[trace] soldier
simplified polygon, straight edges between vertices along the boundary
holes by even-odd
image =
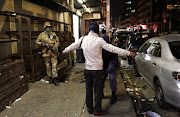
[[[44,32],[40,33],[40,34],[37,39],[36,44],[42,47],[42,51],[43,55],[42,56],[44,57],[46,66],[46,72],[49,78],[49,83],[52,84],[52,83],[57,86],[58,86],[58,80],[57,63],[58,63],[57,58],[58,57],[57,52],[58,54],[59,39],[55,33],[56,32],[52,32],[52,27],[50,23],[51,22],[45,22],[43,27],[45,30]]]
[[[75,38],[74,38],[72,33],[68,31],[68,26],[65,25],[64,30],[64,35],[65,39],[67,42],[67,46],[66,47],[73,43],[75,40]],[[74,52],[70,51],[72,52],[69,52],[69,57],[70,57],[68,62],[69,62],[70,65],[70,59],[72,63],[72,66],[76,65],[74,63]]]

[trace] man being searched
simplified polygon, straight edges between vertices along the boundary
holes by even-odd
[[[102,39],[104,38],[99,37],[99,27],[97,23],[93,22],[89,24],[89,31],[88,35],[83,38],[81,37],[78,41],[73,43],[69,46],[64,49],[62,53],[66,53],[72,50],[76,49],[80,46],[81,40],[82,42],[81,47],[82,47],[85,59],[85,69],[84,73],[86,81],[86,104],[89,114],[91,114],[94,112],[94,115],[98,116],[99,115],[104,115],[108,112],[102,111],[102,93],[103,85],[102,81],[103,77],[103,66],[102,53],[102,49],[104,49],[111,52],[119,54],[124,55],[135,57],[136,55],[135,53],[119,48],[107,43]],[[93,90],[94,88],[95,98],[95,102],[94,111],[93,109]]]
[[[42,47],[42,53],[45,60],[46,68],[46,72],[49,78],[49,83],[52,84],[52,83],[57,86],[58,86],[58,81],[57,64],[58,63],[57,59],[59,52],[58,54],[59,39],[55,33],[56,32],[52,32],[52,27],[50,23],[51,22],[45,22],[43,27],[45,30],[44,32],[40,33],[40,34],[37,39],[36,44]]]
[[[109,74],[110,83],[110,87],[112,91],[111,99],[109,103],[112,104],[116,103],[117,99],[116,93],[117,89],[117,81],[116,77],[118,70],[118,55],[114,53],[112,53],[103,49],[102,51],[103,63],[103,70],[104,74],[103,79],[103,89],[105,86],[104,84]],[[110,43],[109,38],[109,37],[106,33],[106,29],[105,31],[103,28],[101,37],[108,43]],[[104,97],[104,93],[102,92],[103,97]]]

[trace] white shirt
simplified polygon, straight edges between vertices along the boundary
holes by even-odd
[[[112,45],[105,42],[103,38],[99,37],[98,34],[97,34],[93,32],[89,32],[89,34],[83,38],[83,40],[81,46],[82,47],[85,59],[85,69],[88,70],[102,70],[103,68],[102,50],[102,48],[110,52],[122,55],[126,55],[129,56],[130,52],[130,51],[125,50]],[[66,53],[72,50],[77,49],[80,45],[80,43],[82,39],[82,36],[77,42],[73,43],[69,46],[64,49],[63,52],[64,53]]]

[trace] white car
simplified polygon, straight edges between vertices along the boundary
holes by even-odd
[[[168,108],[169,104],[174,106],[178,108],[180,108],[180,35],[178,34],[172,34],[170,35],[166,35],[149,39],[140,47],[139,52],[135,59],[135,65],[139,74],[143,76],[146,81],[155,89],[156,98],[158,103],[161,108]]]

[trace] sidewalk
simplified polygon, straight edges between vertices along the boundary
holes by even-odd
[[[37,81],[37,82],[33,84],[29,84],[29,91],[22,96],[19,101],[15,102],[11,105],[10,104],[10,108],[6,108],[5,110],[0,113],[0,117],[91,117],[95,116],[92,114],[88,114],[85,104],[85,83],[79,83],[83,76],[84,64],[76,64],[76,66],[71,69],[69,70],[71,71],[66,71],[66,75],[63,76],[69,77],[63,82],[59,82],[59,86],[55,86],[52,84],[48,84],[42,81]],[[107,79],[105,86],[105,97],[103,100],[103,109],[108,111],[108,113],[105,117],[136,117],[136,116],[132,102],[129,96],[128,96],[122,79],[120,73],[118,75],[118,90],[117,94],[118,96],[118,100],[116,104],[112,105],[109,104],[111,92],[109,84],[109,80]]]

